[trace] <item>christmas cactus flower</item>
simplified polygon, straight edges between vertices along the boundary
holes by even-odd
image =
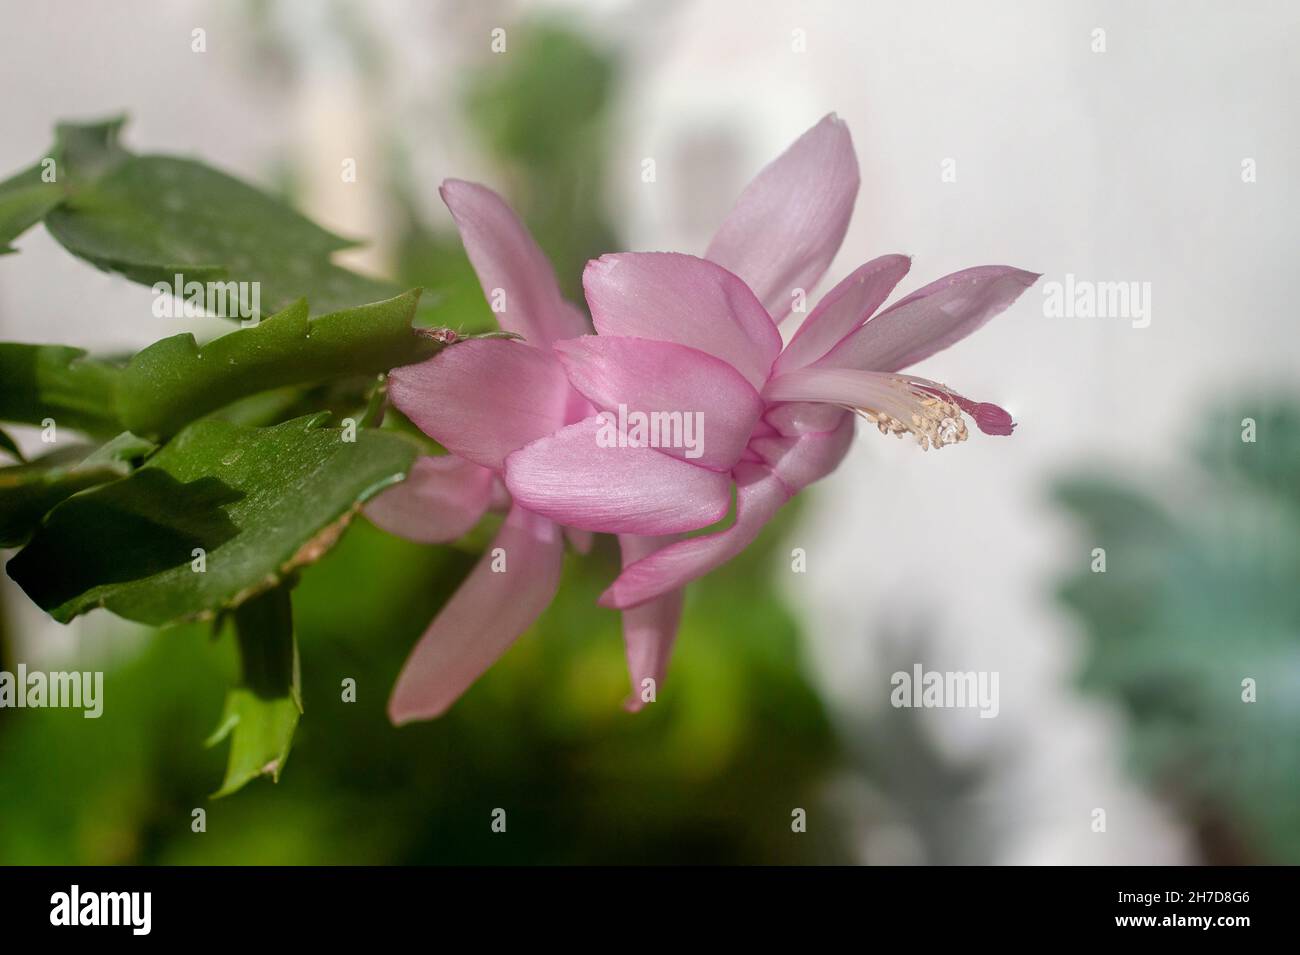
[[[659,624],[628,632],[628,656],[634,688],[661,680],[675,630],[666,608],[679,608],[682,587],[740,553],[786,501],[839,465],[851,442],[855,411],[886,433],[913,437],[923,449],[942,448],[967,439],[966,415],[986,434],[1010,435],[1011,415],[996,405],[974,401],[945,385],[903,371],[973,332],[1016,300],[1039,276],[1006,265],[971,268],[940,279],[877,311],[911,265],[907,256],[887,255],[860,266],[826,294],[784,348],[778,326],[798,298],[821,278],[844,237],[858,185],[857,163],[847,127],[831,115],[809,130],[750,184],[702,257],[671,253],[610,254],[588,263],[583,284],[597,334],[553,343],[569,382],[597,411],[504,455],[504,479],[516,507],[563,525],[620,535],[624,569],[599,600],[605,606],[657,615]],[[676,540],[682,532],[705,528],[727,516],[735,493],[735,522],[713,533]],[[693,420],[702,427],[685,442]]]
[[[1007,266],[978,267],[951,274],[879,310],[911,265],[907,256],[885,255],[859,267],[824,296],[784,348],[778,326],[828,268],[846,233],[859,180],[851,139],[844,123],[828,115],[749,184],[702,258],[676,253],[610,254],[588,263],[583,284],[597,334],[589,336],[581,312],[561,297],[552,268],[525,228],[499,196],[482,186],[451,180],[441,189],[484,290],[505,328],[527,341],[470,341],[391,374],[392,402],[451,454],[418,460],[407,481],[368,506],[370,518],[388,530],[425,542],[449,541],[467,532],[492,505],[509,509],[498,537],[413,649],[393,692],[389,714],[396,723],[439,715],[518,638],[548,605],[558,587],[565,535],[584,551],[592,531],[618,534],[624,568],[599,601],[621,611],[633,693],[626,706],[638,710],[665,671],[681,612],[683,587],[742,551],[787,500],[838,466],[852,441],[855,411],[885,433],[913,437],[924,450],[965,441],[968,415],[985,434],[1010,435],[1011,416],[994,404],[975,402],[947,386],[902,370],[968,335],[1013,302],[1038,276]],[[713,533],[682,537],[726,518],[735,495],[735,522]]]

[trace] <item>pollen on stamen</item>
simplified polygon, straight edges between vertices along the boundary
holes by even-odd
[[[923,451],[940,448],[967,440],[968,432],[962,412],[956,405],[941,398],[928,394],[908,391],[912,408],[907,423],[888,413],[866,408],[853,408],[855,412],[873,423],[882,434],[892,434],[901,438],[908,434],[912,434]]]

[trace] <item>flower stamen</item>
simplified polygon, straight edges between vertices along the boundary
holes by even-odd
[[[874,424],[882,434],[892,434],[901,438],[908,434],[913,435],[922,450],[936,449],[967,440],[968,432],[961,409],[955,404],[925,389],[916,387],[915,383],[902,376],[890,380],[889,384],[898,388],[900,401],[909,409],[900,413],[869,407],[851,407],[853,411]]]
[[[882,434],[912,435],[924,451],[960,443],[969,438],[966,415],[985,433],[1007,435],[1012,433],[1014,422],[1005,410],[993,404],[974,402],[940,383],[917,376],[894,372],[880,372],[833,368],[804,368],[784,373],[770,380],[762,393],[767,400],[778,402],[820,402],[853,411],[874,424]]]

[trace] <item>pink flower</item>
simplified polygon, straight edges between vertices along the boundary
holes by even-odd
[[[853,437],[853,410],[873,421],[882,432],[914,436],[923,448],[940,448],[966,439],[965,414],[986,434],[1011,434],[1011,416],[994,404],[977,403],[939,383],[901,371],[956,342],[1009,306],[1039,276],[1003,265],[968,269],[935,281],[876,313],[911,265],[907,256],[887,255],[860,266],[824,296],[784,349],[777,327],[797,295],[817,284],[843,240],[858,187],[857,159],[845,124],[830,115],[807,132],[748,186],[702,258],[672,253],[609,254],[587,264],[583,282],[597,334],[552,343],[572,387],[600,411],[700,413],[707,437],[695,458],[681,448],[608,446],[597,414],[575,421],[505,454],[505,481],[517,508],[569,527],[620,534],[624,568],[599,603],[624,610],[628,659],[635,693],[646,679],[661,681],[674,636],[684,585],[731,559],[746,547],[788,499],[838,466]],[[727,515],[735,490],[735,523],[714,533],[677,540],[675,535],[711,525]]]
[[[497,303],[502,329],[522,335],[529,343],[500,339],[462,341],[419,364],[393,370],[388,391],[392,402],[419,427],[449,450],[450,455],[418,459],[407,480],[370,503],[366,515],[383,529],[425,543],[452,541],[470,530],[491,506],[508,508],[506,520],[488,550],[421,637],[404,666],[389,701],[389,716],[396,724],[440,715],[528,628],[552,600],[560,580],[564,536],[556,522],[509,501],[500,477],[507,454],[593,413],[592,407],[569,383],[550,346],[558,339],[582,335],[588,328],[582,312],[562,298],[551,266],[521,222],[499,196],[483,186],[449,179],[440,191],[453,216],[488,301]],[[570,530],[568,539],[582,551],[590,547],[590,533]]]
[[[488,300],[501,305],[501,325],[529,341],[478,340],[459,343],[426,362],[393,371],[389,393],[395,405],[452,453],[418,460],[408,480],[369,505],[367,514],[383,528],[426,543],[453,540],[471,529],[489,507],[508,507],[507,518],[491,547],[417,643],[395,686],[388,710],[395,723],[439,715],[523,633],[549,604],[558,586],[565,535],[580,551],[589,547],[591,531],[618,533],[625,566],[599,602],[621,609],[633,693],[627,708],[640,709],[646,680],[662,680],[680,617],[684,585],[743,551],[786,500],[839,465],[853,435],[852,409],[873,420],[883,433],[913,434],[925,449],[966,439],[965,412],[988,434],[1010,434],[1011,417],[996,405],[976,403],[944,386],[900,371],[968,335],[1013,302],[1038,276],[1003,266],[955,272],[875,314],[911,263],[895,254],[867,262],[825,295],[784,349],[776,325],[789,314],[794,296],[818,282],[844,238],[858,186],[856,157],[845,125],[829,116],[797,141],[747,188],[702,258],[666,253],[608,255],[589,263],[583,282],[598,334],[588,337],[581,312],[562,299],[550,264],[504,201],[483,186],[451,180],[441,189]],[[647,412],[698,412],[707,424],[708,441],[697,448],[611,446],[599,440],[604,414],[622,407]],[[725,517],[735,491],[736,522],[712,534],[680,539]]]

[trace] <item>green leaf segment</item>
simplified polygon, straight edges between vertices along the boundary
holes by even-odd
[[[0,183],[0,254],[15,252],[13,241],[38,222],[73,256],[139,283],[201,286],[196,303],[211,313],[217,283],[256,283],[254,323],[201,345],[189,333],[163,338],[125,360],[100,359],[67,344],[0,343],[0,422],[39,427],[51,449],[26,461],[20,441],[0,430],[0,453],[15,462],[0,468],[0,547],[21,547],[6,569],[33,601],[62,623],[96,607],[156,627],[191,618],[232,622],[244,666],[242,682],[231,691],[214,741],[231,738],[230,760],[220,796],[262,774],[278,777],[301,712],[290,596],[299,569],[328,550],[366,500],[407,475],[418,445],[395,431],[383,431],[384,372],[426,359],[459,337],[424,335],[420,293],[334,265],[332,255],[354,243],[322,229],[275,197],[192,159],[134,154],[120,144],[121,118],[99,123],[59,125],[49,154]],[[356,415],[346,428],[327,427],[327,408]]]

